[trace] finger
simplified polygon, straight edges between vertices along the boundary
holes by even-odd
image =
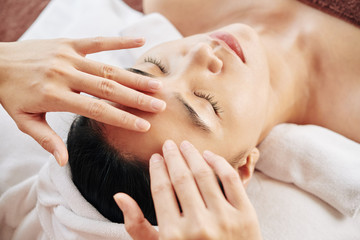
[[[193,215],[202,210],[205,209],[205,204],[202,198],[193,176],[175,143],[171,140],[167,140],[164,144],[163,149],[163,153],[171,181],[182,208],[184,215]]]
[[[57,106],[53,111],[64,111],[71,112],[77,114],[96,120],[96,121],[134,131],[144,132],[148,131],[150,127],[150,123],[143,119],[124,111],[114,107],[104,101],[74,93],[69,93],[62,97],[62,104]]]
[[[166,106],[165,102],[159,99],[150,96],[119,84],[114,81],[79,72],[74,75],[75,80],[71,87],[75,90],[80,92],[81,91],[97,97],[121,104],[129,107],[136,108],[143,111],[154,112],[159,112],[164,110]]]
[[[113,50],[124,49],[138,47],[142,46],[145,42],[144,38],[139,38],[119,37],[96,37],[92,38],[87,38],[74,40],[73,43],[74,49],[78,52],[82,54],[89,54],[98,52],[102,51]]]
[[[131,71],[123,69],[113,66],[97,62],[90,59],[81,58],[75,63],[77,68],[77,69],[81,71],[89,74],[98,76],[104,78],[110,79],[130,88],[148,92],[155,92],[161,89],[162,85],[161,81],[145,76],[131,72]]]
[[[180,212],[179,208],[173,188],[165,165],[164,160],[159,154],[154,154],[150,159],[149,165],[151,189],[153,199],[157,218],[158,225],[162,227],[172,221],[174,221],[180,216]]]
[[[183,141],[180,146],[181,152],[185,158],[194,176],[199,189],[204,200],[208,208],[215,208],[219,205],[219,201],[223,201],[224,197],[213,171],[203,158],[199,152],[192,144],[187,141]]]
[[[158,240],[159,235],[156,229],[145,219],[143,214],[140,208],[136,202],[132,198],[126,194],[121,193],[117,193],[114,197],[117,204],[122,211],[124,216],[125,226],[126,230],[131,236],[135,240],[140,240],[145,239],[154,240]]]
[[[48,124],[45,119],[45,114],[39,115],[26,115],[28,114],[22,116],[23,119],[17,123],[20,130],[25,133],[31,136],[35,140],[46,150],[53,155],[60,166],[62,166],[66,164],[68,160],[68,154],[67,149],[64,143],[60,137],[52,130]]]
[[[205,159],[219,177],[223,185],[226,197],[230,204],[234,206],[235,208],[239,209],[244,206],[247,206],[248,198],[241,180],[239,174],[235,170],[224,158],[217,155],[209,151],[205,151],[203,155]]]

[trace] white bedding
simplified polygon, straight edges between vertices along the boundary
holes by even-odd
[[[298,183],[298,178],[294,179],[290,176],[286,179],[277,178],[287,183],[268,177],[262,173],[257,171],[249,185],[248,192],[258,214],[264,239],[274,240],[289,239],[360,239],[360,216],[352,218],[341,213],[325,199],[318,199],[316,190],[309,193],[304,191],[305,187]],[[24,35],[22,39],[40,38],[106,36],[131,35],[143,35],[147,37],[148,42],[144,49],[148,48],[152,45],[162,41],[179,38],[180,36],[175,29],[159,16],[153,16],[141,21],[142,15],[130,9],[123,3],[117,0],[52,0],[48,6],[35,23]],[[5,111],[0,106],[0,194],[15,184],[37,173],[50,156],[33,140],[20,132]],[[93,59],[115,65],[125,67],[130,66],[143,50],[143,49],[132,51],[115,51],[91,55]],[[51,126],[65,139],[68,128],[73,118],[73,114],[63,113],[52,113],[47,115]],[[285,142],[292,142],[294,148],[289,148],[286,157],[296,159],[305,152],[317,156],[315,148],[309,148],[303,145],[296,148],[297,139],[289,135]],[[276,170],[278,165],[284,173],[295,165],[290,165],[287,169],[286,160],[278,161],[272,154],[268,159],[265,153],[261,159],[259,167],[268,164],[273,168],[266,167],[262,169],[265,173],[267,169]],[[274,144],[274,140],[261,147],[262,152],[270,151],[281,153],[285,145]],[[326,148],[338,148],[340,156],[342,150],[346,152],[346,148],[339,148],[335,143],[327,142]],[[282,125],[272,136],[282,137],[279,131],[285,131],[290,125]],[[358,166],[349,164],[343,167],[360,173]],[[360,145],[350,141],[351,150],[359,151]],[[356,190],[360,190],[359,182],[354,179],[353,185],[359,187],[353,191],[357,197]],[[296,170],[300,175],[307,173],[304,167]],[[303,132],[311,135],[311,130],[302,128]],[[330,131],[322,134],[329,134],[336,140],[339,136],[334,136]],[[355,211],[358,202],[353,201]],[[0,215],[6,209],[1,208]],[[296,129],[301,126],[290,126]],[[307,140],[311,143],[311,137]],[[356,210],[352,215],[356,216]],[[312,168],[308,163],[307,167]]]

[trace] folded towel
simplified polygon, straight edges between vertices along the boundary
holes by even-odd
[[[127,233],[123,224],[119,224],[111,222],[105,218],[89,203],[84,199],[72,181],[69,166],[61,167],[56,163],[55,159],[52,158],[41,170],[38,176],[33,177],[7,191],[0,199],[0,239],[82,239],[86,240],[97,239],[122,239],[126,240],[131,238]]]
[[[259,171],[256,171],[249,184],[247,190],[248,195],[257,213],[263,238],[265,240],[359,240],[360,232],[360,214],[355,218],[345,216],[337,210],[316,196],[297,187],[294,184],[282,182],[267,176]]]
[[[289,183],[293,183],[299,187],[315,195],[329,204],[345,215],[355,217],[359,211],[360,207],[360,144],[352,141],[336,133],[322,127],[310,125],[300,126],[292,124],[282,124],[275,127],[262,143],[259,147],[262,156],[257,164],[256,168],[272,178]]]

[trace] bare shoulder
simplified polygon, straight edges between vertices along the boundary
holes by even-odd
[[[316,106],[313,107],[312,112],[313,118],[312,123],[326,127],[360,143],[360,43],[360,28],[347,22],[315,9],[308,10],[311,11],[317,11],[316,19],[320,24],[313,38],[317,43],[313,60],[316,67],[314,72],[316,88]]]

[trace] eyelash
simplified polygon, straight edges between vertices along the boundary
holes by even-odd
[[[218,106],[218,102],[214,99],[214,96],[208,93],[196,92],[194,92],[194,95],[198,97],[202,98],[206,100],[211,104],[213,108],[215,113],[218,115],[221,113],[222,113],[222,111],[219,105]]]
[[[157,66],[161,71],[161,72],[167,74],[165,73],[169,73],[168,72],[165,66],[161,61],[161,60],[156,58],[150,57],[146,57],[144,60],[145,63],[148,62],[153,64]]]
[[[221,112],[222,114],[222,111],[217,101],[216,102],[213,95],[200,92],[196,91],[198,92],[194,92],[194,95],[198,97],[202,98],[206,100],[212,105],[214,111],[218,116]],[[161,61],[160,59],[147,56],[144,60],[144,62],[148,62],[153,64],[157,66],[163,73],[168,73],[167,69]]]

